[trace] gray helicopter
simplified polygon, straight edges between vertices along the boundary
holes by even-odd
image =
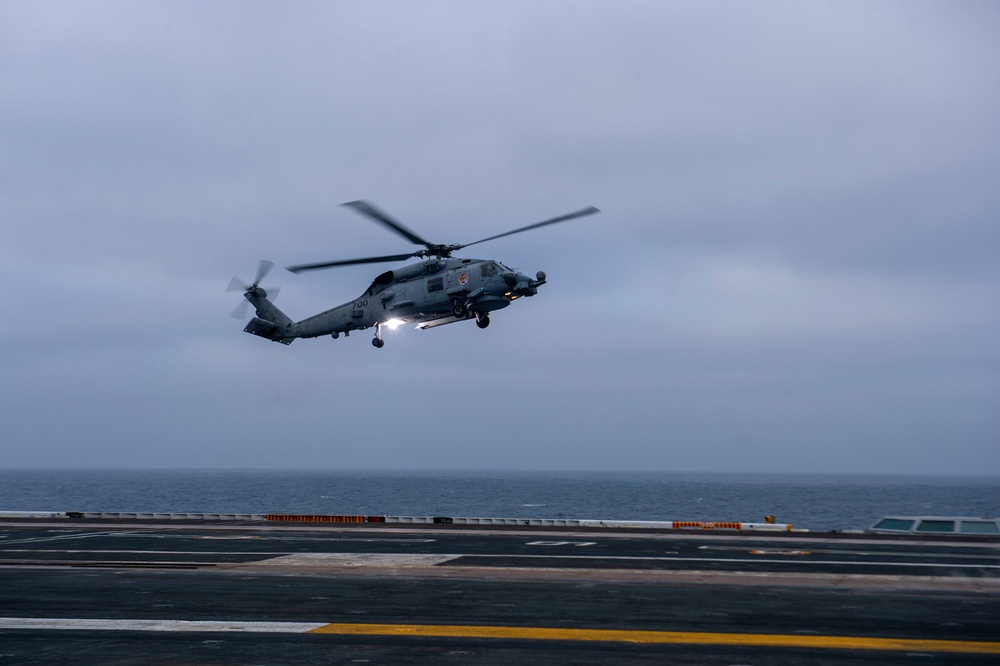
[[[463,248],[518,233],[600,212],[597,208],[591,207],[469,243],[449,245],[430,243],[368,202],[359,200],[343,204],[425,249],[409,253],[290,266],[287,270],[295,273],[341,266],[400,261],[419,256],[423,261],[387,271],[377,276],[365,293],[352,301],[296,322],[291,319],[275,306],[260,282],[273,267],[273,262],[261,260],[254,282],[248,285],[235,276],[226,291],[243,291],[246,300],[232,314],[236,319],[245,317],[248,304],[255,306],[256,314],[244,328],[245,332],[287,345],[297,338],[311,338],[329,335],[334,339],[349,335],[351,331],[374,328],[373,346],[383,348],[382,328],[415,323],[420,330],[471,319],[483,330],[490,324],[490,313],[506,307],[516,299],[535,295],[539,287],[546,283],[546,274],[540,270],[533,279],[494,260],[455,258],[452,253]],[[271,299],[277,296],[277,289],[271,289]]]

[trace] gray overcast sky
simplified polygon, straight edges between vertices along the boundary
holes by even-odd
[[[87,2],[0,2],[0,242],[5,322],[0,329],[3,466],[558,469],[1000,474],[1000,7],[994,2]],[[368,332],[278,345],[244,333],[230,314],[240,295],[223,291],[233,274],[251,278],[261,257],[289,264],[410,251],[413,246],[337,204],[369,198],[433,242],[463,243],[594,204],[603,214],[479,245],[468,253],[550,276],[540,294],[496,314],[485,332],[470,324],[391,332],[382,351],[371,347]],[[355,297],[383,267],[361,266],[295,276],[277,268],[264,283],[282,285],[278,305],[296,320]]]

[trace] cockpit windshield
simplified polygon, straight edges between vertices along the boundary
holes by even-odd
[[[495,276],[499,273],[499,269],[496,263],[488,261],[480,264],[482,278]]]

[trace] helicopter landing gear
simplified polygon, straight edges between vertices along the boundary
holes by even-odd
[[[454,301],[452,309],[452,316],[458,319],[462,319],[466,318],[468,312],[466,306],[457,301]]]
[[[490,323],[490,319],[488,313],[484,313],[476,316],[476,324],[480,329],[484,329],[488,327]]]
[[[381,325],[376,324],[375,329],[375,336],[372,342],[373,346],[377,348],[382,348],[385,343],[381,336]]]

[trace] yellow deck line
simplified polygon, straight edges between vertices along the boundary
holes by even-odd
[[[843,636],[690,632],[551,628],[539,627],[437,625],[338,623],[330,623],[314,629],[308,633],[350,635],[481,638],[565,641],[592,641],[660,644],[685,644],[865,650],[941,652],[954,653],[1000,654],[1000,642]]]

